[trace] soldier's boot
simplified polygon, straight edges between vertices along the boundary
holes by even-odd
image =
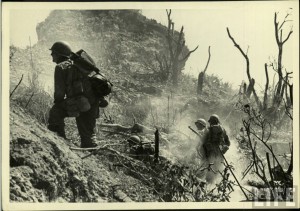
[[[66,140],[68,140],[66,136],[64,128],[59,128],[57,131],[57,135],[65,139]]]
[[[48,127],[47,127],[50,131],[58,133],[57,134],[57,135],[67,140],[68,140],[65,134],[64,126],[56,125],[48,125]]]
[[[96,143],[87,144],[85,143],[81,143],[81,146],[79,147],[84,148],[94,148],[98,146]]]
[[[98,146],[96,142],[96,135],[95,137],[89,138],[82,138],[81,141],[81,148],[93,148]]]

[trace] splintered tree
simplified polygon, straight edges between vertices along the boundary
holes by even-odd
[[[276,199],[276,189],[281,188],[285,189],[287,188],[291,188],[293,183],[293,179],[292,175],[293,169],[293,157],[289,160],[289,164],[288,169],[283,169],[283,162],[277,158],[282,155],[278,155],[273,149],[270,140],[269,142],[272,133],[272,129],[271,125],[257,109],[251,106],[247,105],[243,105],[240,101],[237,105],[239,109],[245,113],[246,117],[242,120],[245,131],[239,140],[241,144],[243,152],[249,159],[249,164],[244,170],[242,180],[249,172],[255,175],[263,181],[265,187],[269,188],[272,200]],[[289,197],[283,194],[282,199],[285,200]],[[292,157],[292,146],[290,144],[290,151]],[[273,164],[269,161],[273,160]],[[262,154],[261,149],[264,149]]]
[[[167,56],[165,55],[161,55],[163,56],[156,55],[156,59],[159,63],[160,71],[162,75],[166,80],[170,78],[171,76],[172,84],[177,87],[182,68],[184,63],[189,57],[198,47],[198,46],[194,49],[193,50],[186,53],[183,52],[185,46],[184,31],[183,33],[184,27],[182,26],[178,36],[174,30],[174,23],[171,18],[171,10],[166,10],[168,18],[168,26],[166,38],[167,38],[168,46],[168,52]]]
[[[233,42],[235,47],[239,50],[245,59],[246,61],[246,71],[249,82],[249,84],[248,88],[246,92],[246,95],[249,99],[251,95],[251,93],[253,93],[256,103],[260,110],[262,110],[262,105],[257,95],[256,91],[254,87],[255,81],[255,79],[251,77],[250,72],[250,62],[247,53],[248,53],[248,49],[246,53],[243,51],[241,47],[237,44],[235,40],[231,35],[228,26],[227,28],[227,32],[229,37],[232,41]]]
[[[291,82],[291,76],[292,72],[286,72],[284,76],[283,71],[282,59],[283,51],[283,46],[287,41],[290,37],[293,32],[291,28],[284,39],[283,37],[283,27],[286,22],[291,21],[287,19],[290,15],[289,13],[287,14],[282,22],[278,22],[277,17],[278,13],[275,13],[274,19],[275,31],[275,35],[276,41],[278,48],[278,57],[276,62],[272,62],[270,65],[277,74],[278,80],[275,87],[273,91],[273,96],[269,90],[269,83],[268,66],[266,63],[264,66],[266,78],[266,82],[265,86],[264,95],[262,101],[264,102],[261,102],[256,92],[255,87],[255,79],[251,77],[250,72],[250,64],[249,59],[247,55],[236,42],[230,33],[227,27],[227,31],[229,38],[233,41],[234,45],[242,54],[246,61],[246,71],[249,82],[248,88],[244,83],[244,92],[245,96],[249,99],[253,93],[258,108],[270,117],[276,118],[279,116],[275,114],[281,106],[284,100],[285,110],[286,114],[292,119],[292,115],[291,113],[293,101],[293,85]]]
[[[201,94],[202,92],[205,79],[205,74],[207,70],[210,60],[211,55],[210,51],[210,47],[209,45],[208,51],[209,55],[207,63],[203,71],[200,72],[198,76],[198,83],[197,90],[197,94]]]
[[[286,99],[287,103],[286,104],[289,108],[292,104],[292,100],[293,100],[292,96],[293,92],[292,90],[293,86],[290,82],[290,77],[289,75],[293,73],[291,72],[286,72],[285,77],[283,74],[282,55],[283,57],[283,47],[284,45],[290,37],[293,32],[292,27],[289,31],[285,38],[283,38],[283,28],[286,22],[290,21],[292,20],[287,20],[291,13],[287,13],[287,14],[281,24],[277,19],[278,11],[274,16],[275,35],[276,41],[278,48],[278,54],[277,63],[272,63],[271,66],[272,66],[274,71],[277,72],[278,76],[278,81],[276,87],[274,91],[273,102],[273,110],[276,111],[280,106],[284,97],[284,93],[286,93]]]

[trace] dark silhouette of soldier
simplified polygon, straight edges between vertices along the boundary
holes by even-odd
[[[83,148],[96,147],[96,119],[99,118],[99,103],[94,94],[87,76],[83,75],[73,64],[70,58],[72,52],[69,43],[62,41],[54,43],[50,50],[51,50],[52,61],[57,64],[55,68],[54,79],[54,104],[49,113],[48,125],[48,129],[56,133],[60,136],[66,139],[64,119],[67,117],[76,117],[76,122],[81,141],[81,147]]]
[[[205,133],[203,138],[204,142],[203,146],[205,153],[206,157],[206,161],[209,165],[211,163],[215,164],[211,167],[215,170],[220,170],[222,166],[223,158],[222,154],[225,154],[227,150],[228,150],[230,145],[230,141],[226,132],[222,125],[221,126],[220,121],[218,115],[214,114],[212,115],[211,115],[208,121],[210,125],[207,132]],[[213,172],[207,172],[206,177],[206,181],[211,184],[215,181],[217,175]]]

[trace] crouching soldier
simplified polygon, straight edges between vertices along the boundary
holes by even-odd
[[[48,125],[48,129],[56,133],[60,136],[66,139],[64,119],[67,117],[75,117],[78,130],[81,140],[81,147],[83,148],[96,147],[96,119],[99,118],[99,102],[96,98],[91,88],[91,85],[87,77],[82,74],[73,64],[70,58],[72,52],[69,44],[65,42],[55,42],[51,48],[52,61],[57,64],[55,68],[54,77],[54,104],[49,113]]]
[[[225,130],[220,123],[218,115],[214,114],[209,118],[209,120],[208,121],[210,125],[208,129],[208,132],[204,138],[204,141],[203,148],[205,152],[206,158],[208,163],[213,163],[213,169],[218,170],[222,167],[223,158],[222,154],[225,154],[228,149],[229,149],[230,143],[228,136]],[[207,182],[211,182],[215,179],[215,175],[208,173],[206,178]]]
[[[150,155],[154,155],[155,150],[151,143],[151,142],[146,141],[146,142],[141,141],[140,137],[136,135],[131,135],[127,140],[129,148],[129,154],[135,158],[146,161],[150,161]]]

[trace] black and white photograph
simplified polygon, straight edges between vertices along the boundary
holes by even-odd
[[[136,209],[269,208],[299,208],[299,0],[284,1],[262,1],[134,2],[2,2],[2,126],[2,210],[81,210]]]

